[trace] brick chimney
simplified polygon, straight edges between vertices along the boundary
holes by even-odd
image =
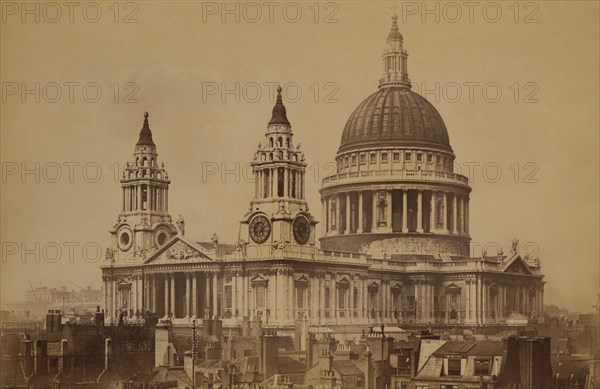
[[[260,373],[264,374],[264,381],[277,373],[278,359],[278,337],[274,331],[270,330],[263,330],[263,334],[260,338],[259,361],[259,369]]]
[[[166,322],[157,324],[155,330],[155,366],[168,366],[172,361],[172,355],[174,348],[172,343],[173,341],[173,334],[172,327],[170,323]]]

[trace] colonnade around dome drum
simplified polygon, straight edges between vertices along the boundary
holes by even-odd
[[[338,192],[322,196],[322,209],[323,235],[374,233],[421,233],[450,234],[462,236],[469,236],[469,198],[468,194],[448,190],[432,189],[427,189],[406,186],[401,189],[342,189]]]
[[[384,233],[388,237],[409,235],[415,237],[447,237],[452,240],[446,241],[452,246],[455,239],[459,239],[458,248],[453,255],[468,255],[469,225],[469,195],[471,191],[467,177],[453,172],[454,155],[449,149],[426,147],[403,147],[353,148],[339,153],[337,157],[337,172],[323,179],[321,194],[322,209],[321,222],[322,247],[326,249],[355,250]],[[352,240],[351,235],[361,235],[360,241]],[[398,250],[388,245],[388,249]],[[341,240],[345,235],[349,238]]]

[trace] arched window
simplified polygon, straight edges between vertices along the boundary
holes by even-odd
[[[337,219],[337,215],[336,202],[337,201],[333,200],[331,202],[331,227],[334,231],[336,229]]]
[[[298,285],[296,288],[296,308],[301,309],[305,308],[305,299],[306,291],[307,289],[305,285]]]
[[[371,310],[371,318],[375,318],[377,313],[378,307],[378,293],[379,289],[378,285],[374,284],[372,284],[369,288],[369,307]]]
[[[254,286],[255,296],[255,305],[257,309],[264,309],[266,305],[266,289],[265,285],[261,284],[259,284]]]
[[[435,215],[436,217],[436,221],[437,227],[441,227],[443,223],[445,210],[442,199],[436,197],[438,196],[436,195],[435,205],[436,207]]]
[[[278,147],[283,147],[283,142],[282,137],[278,137]]]
[[[536,313],[537,298],[537,294],[536,290],[532,288],[529,291],[528,312],[527,312],[530,316],[534,317],[537,312]]]
[[[291,191],[290,195],[292,198],[296,198],[296,172],[294,171],[290,171],[291,179]]]
[[[338,304],[337,308],[340,309],[345,309],[349,308],[349,303],[348,299],[349,293],[349,282],[345,278],[343,279],[337,283],[337,298]]]
[[[396,284],[391,288],[392,300],[392,305],[394,312],[394,318],[398,318],[397,312],[400,311],[401,307],[401,289],[400,285]]]
[[[271,148],[272,148],[274,144],[273,142],[273,138],[271,137],[269,140],[269,144]]]
[[[489,301],[490,317],[495,320],[498,312],[498,289],[496,285],[492,285],[489,290]]]

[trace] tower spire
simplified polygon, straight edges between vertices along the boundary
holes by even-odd
[[[142,129],[141,129],[138,142],[137,141],[136,146],[140,146],[144,145],[149,146],[155,146],[154,142],[153,142],[151,130],[150,130],[148,118],[149,116],[147,110],[144,114],[144,120]]]
[[[289,126],[290,124],[286,113],[286,109],[283,103],[281,94],[282,90],[281,86],[277,86],[277,99],[272,111],[272,115],[271,119],[268,124],[270,125],[275,124],[281,124]]]
[[[387,47],[382,56],[383,62],[383,74],[379,82],[379,88],[388,87],[396,87],[398,86],[411,89],[410,81],[407,70],[407,61],[408,53],[403,47],[403,37],[399,30],[397,22],[398,17],[395,10],[392,16],[392,26],[387,38]]]

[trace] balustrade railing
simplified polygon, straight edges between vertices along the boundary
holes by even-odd
[[[468,184],[468,178],[462,175],[455,173],[438,171],[436,170],[403,170],[394,169],[390,170],[384,170],[364,171],[340,173],[323,178],[323,184],[337,182],[348,179],[352,179],[371,178],[371,177],[396,179],[422,181],[434,181],[441,182],[454,181],[463,184]]]

